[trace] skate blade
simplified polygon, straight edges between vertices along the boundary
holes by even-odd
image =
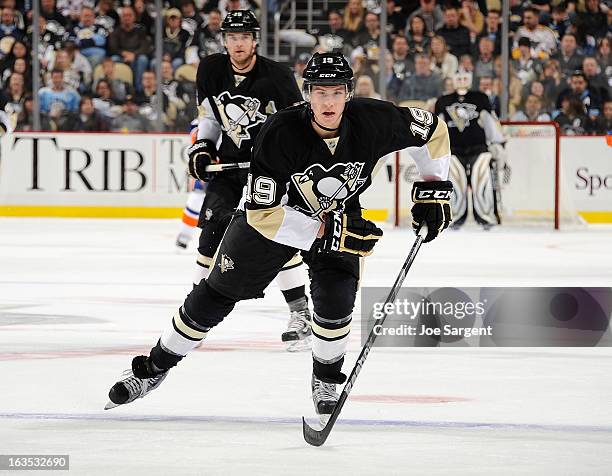
[[[312,346],[311,342],[312,340],[311,336],[307,336],[307,337],[301,340],[288,342],[286,346],[286,352],[298,352],[303,351],[310,350]]]
[[[107,404],[105,405],[104,410],[109,410],[116,407],[121,406],[118,404],[116,404],[109,400]]]

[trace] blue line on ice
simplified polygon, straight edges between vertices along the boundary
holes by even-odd
[[[186,422],[233,423],[256,424],[292,424],[301,425],[301,418],[265,417],[213,416],[197,415],[136,415],[124,414],[118,415],[86,413],[0,413],[0,419],[49,420],[87,420],[110,421],[153,421]],[[392,420],[374,420],[344,419],[337,422],[341,426],[380,426],[426,428],[475,429],[551,431],[556,432],[571,432],[612,433],[612,426],[563,425],[516,423],[469,422]]]

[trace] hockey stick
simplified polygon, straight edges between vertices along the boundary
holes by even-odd
[[[348,378],[337,403],[326,425],[320,430],[316,430],[309,426],[303,416],[303,435],[306,442],[314,446],[320,446],[324,444],[330,433],[340,413],[374,343],[378,335],[374,332],[375,326],[371,331]],[[386,304],[394,301],[411,266],[423,242],[423,231],[421,227],[417,232],[417,237],[404,263],[382,308],[386,309]],[[387,316],[385,311],[381,319],[377,319],[377,325],[382,325]]]
[[[250,162],[243,162],[239,163],[234,163],[212,164],[205,167],[206,172],[219,172],[228,170],[243,169],[250,167]]]

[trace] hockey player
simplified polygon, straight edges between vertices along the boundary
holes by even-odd
[[[205,195],[206,183],[195,179],[191,179],[189,185],[190,190],[188,196],[182,215],[179,233],[176,240],[176,246],[183,249],[186,249],[194,234],[199,218],[199,214],[203,204]],[[196,118],[192,123],[192,129],[190,133],[191,141],[193,145],[197,139],[197,127],[198,121]]]
[[[233,212],[238,205],[246,182],[247,169],[210,173],[203,169],[212,163],[248,163],[253,142],[266,117],[303,100],[291,70],[256,53],[259,24],[254,14],[248,10],[236,10],[228,13],[221,26],[227,53],[209,55],[201,61],[196,75],[199,116],[197,139],[188,152],[190,174],[195,178],[208,182],[205,199],[200,212],[198,225],[202,230],[199,243],[195,285],[208,276],[210,265]],[[301,257],[297,255],[288,260],[276,280],[289,306],[290,316],[287,329],[280,337],[290,351],[310,348],[311,333],[310,326],[311,317],[305,292],[305,274]],[[221,144],[217,152],[217,142],[220,136]]]
[[[505,160],[504,141],[499,122],[485,93],[469,90],[472,80],[472,73],[460,72],[453,77],[455,92],[441,97],[437,100],[434,113],[448,124],[452,156],[450,170],[450,179],[453,183],[454,191],[452,206],[454,217],[453,228],[457,229],[465,223],[468,213],[468,194],[471,189],[473,213],[476,221],[486,229],[501,223],[498,178],[497,167],[509,170]]]
[[[363,98],[352,99],[353,73],[346,59],[339,53],[323,53],[312,56],[304,73],[303,90],[307,103],[281,111],[269,118],[255,141],[243,210],[234,217],[222,241],[209,277],[191,292],[149,355],[134,358],[131,369],[110,389],[107,409],[142,397],[158,386],[172,368],[230,313],[238,301],[258,297],[288,259],[299,250],[308,266],[314,307],[311,386],[315,410],[321,415],[330,415],[338,399],[336,387],[347,379],[341,371],[348,339],[360,271],[360,258],[371,253],[382,232],[375,224],[362,218],[359,197],[371,183],[371,176],[379,159],[389,153],[409,147],[415,147],[413,156],[424,181],[415,183],[413,189],[413,227],[425,222],[428,232],[424,241],[431,241],[450,224],[452,184],[447,179],[450,157],[449,139],[445,123],[429,112],[415,108],[400,108],[388,102]]]

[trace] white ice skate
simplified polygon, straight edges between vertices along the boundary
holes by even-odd
[[[182,232],[178,234],[178,235],[175,243],[178,248],[183,249],[187,249],[192,237],[191,234],[183,233]]]
[[[123,372],[121,380],[114,384],[109,393],[109,400],[104,409],[108,410],[124,404],[130,403],[139,398],[143,397],[159,386],[166,377],[169,371],[156,372],[152,370],[150,362],[146,356],[136,356],[132,362],[132,368]]]
[[[312,396],[315,409],[320,419],[321,426],[325,426],[330,417],[333,410],[339,399],[339,395],[336,391],[336,383],[328,383],[318,379],[313,373],[311,382]]]
[[[312,334],[311,327],[311,316],[307,304],[305,308],[298,310],[291,311],[287,329],[281,336],[281,340],[286,343],[286,350],[290,352],[295,352],[305,350],[309,350],[311,347]]]

